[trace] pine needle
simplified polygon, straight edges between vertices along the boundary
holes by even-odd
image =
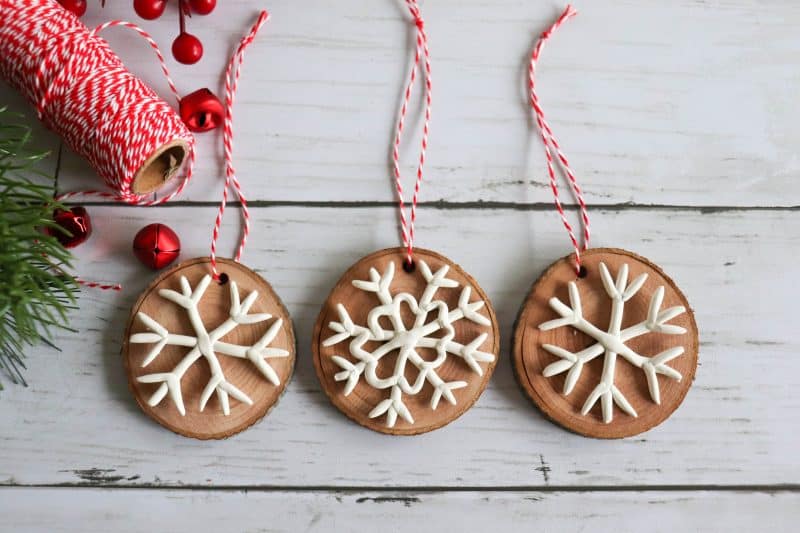
[[[72,277],[63,273],[70,267],[71,255],[54,237],[42,233],[43,227],[58,228],[52,222],[54,209],[64,208],[53,200],[54,178],[37,169],[37,164],[49,154],[30,150],[31,129],[23,124],[23,118],[0,107],[0,391],[3,387],[3,375],[13,383],[27,385],[23,375],[25,350],[40,343],[52,346],[52,330],[67,329],[67,312],[75,307],[76,283]]]

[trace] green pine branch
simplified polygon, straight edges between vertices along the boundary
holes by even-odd
[[[42,229],[47,227],[58,228],[53,221],[53,211],[61,206],[53,201],[54,178],[36,169],[38,163],[49,154],[33,151],[29,146],[31,139],[30,128],[21,123],[22,117],[0,107],[0,372],[13,382],[27,385],[23,377],[25,349],[40,343],[52,345],[52,333],[58,329],[67,329],[67,311],[75,307],[76,283],[72,277],[64,273],[64,269],[70,266],[71,255],[54,237],[43,234]],[[0,375],[0,391],[4,385]]]

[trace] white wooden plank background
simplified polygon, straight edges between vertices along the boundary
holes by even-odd
[[[800,165],[795,149],[800,110],[794,103],[800,84],[795,62],[800,46],[796,30],[800,15],[800,4],[789,0],[670,1],[652,0],[598,1],[576,3],[581,14],[554,37],[541,62],[540,95],[592,202],[685,205],[797,205],[797,200],[781,192],[791,187]],[[400,1],[317,0],[258,2],[254,0],[225,0],[212,18],[193,18],[189,27],[206,43],[206,57],[196,66],[171,65],[182,92],[217,84],[231,49],[262,6],[274,16],[249,53],[237,111],[237,166],[253,198],[265,200],[372,201],[390,199],[386,185],[389,142],[408,59],[411,30]],[[423,4],[434,62],[434,109],[425,200],[520,202],[550,202],[541,149],[529,130],[524,84],[527,56],[534,39],[565,7],[561,1],[491,0],[435,0]],[[118,28],[107,33],[132,70],[143,74],[166,94],[166,85],[147,46]],[[187,190],[186,199],[217,200],[220,181],[208,154],[219,152],[204,141],[197,186]],[[85,20],[90,26],[112,17],[136,18],[127,1],[111,2],[104,12],[94,6]],[[168,50],[177,24],[167,17],[155,23],[143,23]],[[71,157],[65,163],[65,185],[94,182],[81,163]],[[415,148],[405,151],[411,165]]]
[[[119,296],[85,291],[72,325],[81,332],[57,337],[62,353],[43,348],[30,352],[29,388],[9,387],[0,396],[0,530],[171,530],[228,525],[237,530],[399,529],[404,523],[429,531],[452,527],[631,529],[791,530],[798,514],[800,403],[796,390],[798,370],[796,251],[800,244],[797,193],[797,108],[800,5],[790,1],[660,2],[652,0],[577,4],[581,14],[557,35],[541,61],[541,96],[592,203],[595,244],[630,248],[662,265],[688,294],[701,328],[701,368],[684,405],[665,424],[637,438],[605,443],[574,436],[545,421],[513,382],[508,351],[513,320],[526,291],[545,266],[568,251],[567,240],[550,206],[541,152],[529,131],[522,82],[529,45],[563,6],[556,2],[430,0],[423,3],[434,61],[435,101],[430,163],[418,228],[420,245],[448,254],[477,278],[492,299],[503,328],[504,355],[489,387],[472,411],[441,431],[410,439],[393,439],[356,427],[330,406],[319,388],[310,359],[310,332],[323,299],[342,271],[361,255],[397,243],[387,164],[388,146],[407,56],[408,26],[399,2],[302,0],[271,2],[272,19],[248,56],[237,110],[237,168],[253,203],[254,234],[243,260],[271,281],[294,317],[299,343],[297,372],[279,406],[263,422],[227,442],[201,443],[177,437],[146,419],[129,396],[119,354],[122,331],[131,304],[153,276],[129,254],[130,239],[146,222],[165,221],[183,237],[184,258],[206,254],[219,190],[218,138],[201,139],[197,179],[179,204],[150,209],[100,205],[90,207],[97,233],[77,253],[77,268],[84,277],[109,278],[126,285]],[[198,66],[173,69],[181,91],[216,85],[227,54],[261,3],[250,0],[228,0],[211,19],[193,18],[190,29],[204,39],[207,56]],[[163,89],[146,47],[128,35],[109,36],[132,68]],[[95,178],[80,160],[65,151],[58,182],[63,191],[94,183]],[[92,4],[86,23],[134,15],[128,2],[114,2],[104,11]],[[171,19],[143,24],[168,49],[176,24]],[[2,85],[0,100],[33,116],[23,101]],[[236,211],[230,211],[222,250],[233,249]],[[39,145],[57,149],[59,140],[37,128]]]
[[[51,533],[73,531],[76,523],[85,532],[196,531],[255,531],[362,532],[378,513],[382,518],[380,531],[392,532],[412,529],[419,532],[508,530],[565,531],[641,530],[645,515],[647,531],[671,533],[678,531],[699,531],[712,526],[728,532],[787,531],[797,526],[791,516],[776,511],[798,503],[796,495],[783,493],[653,492],[646,494],[627,492],[610,493],[516,492],[409,493],[403,492],[288,492],[228,491],[206,492],[175,490],[166,494],[156,490],[111,491],[107,489],[90,489],[79,491],[16,488],[0,490],[0,509],[3,513],[5,526],[16,532],[38,531],[43,526]],[[43,518],[37,498],[47,499],[51,511]],[[640,509],[641,514],[628,513],[633,505]]]

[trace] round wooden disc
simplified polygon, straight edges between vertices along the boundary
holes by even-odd
[[[431,251],[415,248],[415,270],[407,273],[402,266],[406,257],[404,248],[392,248],[379,251],[361,259],[343,275],[327,299],[316,322],[312,344],[315,369],[324,390],[333,404],[354,421],[372,430],[392,435],[412,435],[424,433],[441,427],[456,419],[472,406],[486,387],[496,365],[500,341],[496,317],[488,298],[475,280],[449,259]],[[336,334],[330,323],[342,321],[336,304],[344,305],[355,326],[368,326],[367,315],[372,309],[381,305],[377,294],[353,286],[353,280],[370,280],[370,269],[374,268],[382,277],[394,263],[394,274],[389,290],[392,298],[403,291],[419,302],[427,285],[420,264],[423,260],[434,274],[443,266],[450,266],[445,277],[458,283],[458,287],[439,287],[433,299],[445,302],[449,311],[457,309],[463,287],[471,287],[470,302],[484,301],[485,305],[477,312],[489,320],[491,325],[482,325],[465,318],[452,322],[455,334],[451,341],[467,345],[484,333],[488,337],[476,348],[495,357],[491,362],[479,362],[483,376],[473,372],[462,357],[449,353],[444,362],[434,370],[444,382],[464,381],[466,386],[452,390],[456,402],[455,406],[442,397],[435,411],[430,407],[435,388],[427,381],[417,394],[402,394],[402,400],[415,421],[411,424],[398,415],[394,427],[387,427],[387,413],[371,418],[370,413],[380,403],[390,397],[391,388],[374,388],[366,382],[366,372],[359,377],[357,384],[350,394],[344,395],[346,381],[337,381],[334,376],[343,370],[332,358],[337,355],[353,364],[360,362],[350,352],[351,337],[330,346],[324,346],[323,342]],[[392,376],[401,350],[394,349],[379,359],[375,374],[383,380]],[[403,323],[410,330],[416,317],[408,304],[402,303],[399,308]],[[414,384],[420,370],[409,361],[403,374],[410,384]],[[429,362],[437,359],[434,348],[416,348],[422,359]],[[378,322],[387,332],[393,329],[388,317],[383,315]],[[382,342],[368,341],[363,348],[373,353]],[[437,311],[431,311],[425,319],[426,324],[437,321]],[[443,335],[440,329],[429,337],[439,337]]]
[[[221,342],[247,347],[253,346],[279,318],[283,321],[275,337],[267,346],[290,352],[287,357],[271,357],[264,360],[278,376],[280,385],[274,385],[247,359],[216,353],[226,381],[245,393],[254,403],[249,405],[229,396],[230,414],[224,415],[217,394],[212,394],[202,413],[199,408],[202,394],[211,377],[209,362],[202,355],[190,366],[179,381],[186,413],[182,416],[169,393],[154,407],[147,403],[159,387],[160,383],[141,383],[136,379],[145,375],[171,372],[192,348],[169,344],[143,369],[142,364],[155,343],[130,343],[131,334],[151,332],[136,315],[143,312],[165,328],[169,333],[197,337],[185,309],[159,295],[159,289],[169,289],[182,293],[180,278],[185,276],[192,290],[211,272],[208,258],[196,258],[184,262],[161,274],[143,293],[133,307],[125,333],[122,354],[131,391],[143,411],[168,429],[185,436],[200,439],[219,439],[231,436],[247,428],[263,417],[276,404],[292,375],[295,358],[295,338],[289,314],[270,285],[256,273],[239,263],[226,259],[217,259],[220,274],[226,274],[229,280],[225,283],[211,282],[199,302],[198,309],[206,330],[210,332],[229,318],[231,305],[231,280],[236,282],[241,302],[254,290],[259,295],[247,314],[269,313],[272,319],[252,324],[241,324],[221,338]]]
[[[588,250],[581,255],[587,276],[577,279],[574,267],[574,254],[553,263],[533,286],[522,307],[515,326],[513,356],[514,370],[520,385],[546,416],[559,425],[582,435],[598,438],[620,438],[636,435],[658,425],[670,416],[683,400],[693,382],[698,362],[698,331],[693,312],[684,296],[675,284],[661,269],[644,258],[625,250],[605,248]],[[569,306],[568,283],[574,280],[579,290],[583,317],[603,331],[607,331],[611,313],[611,301],[602,282],[599,264],[605,263],[614,281],[623,263],[629,266],[628,287],[642,272],[648,275],[646,282],[632,298],[624,303],[622,329],[646,320],[652,295],[662,285],[665,291],[661,310],[682,305],[687,311],[667,322],[687,330],[684,334],[647,333],[624,343],[639,355],[651,357],[681,345],[685,353],[665,363],[682,375],[680,382],[659,373],[660,404],[656,404],[650,397],[645,372],[629,363],[621,356],[617,356],[614,383],[637,413],[636,417],[630,416],[613,403],[613,421],[604,424],[600,399],[586,415],[581,414],[582,406],[601,380],[605,356],[604,352],[585,364],[573,390],[566,397],[563,392],[567,371],[546,378],[543,374],[545,367],[562,359],[542,348],[542,344],[552,344],[575,354],[595,343],[594,339],[568,325],[545,331],[538,329],[540,324],[560,317],[549,305],[549,299],[556,297]]]

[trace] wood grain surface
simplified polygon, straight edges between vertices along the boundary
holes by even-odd
[[[315,369],[323,389],[334,405],[355,422],[373,430],[393,435],[416,435],[439,429],[462,415],[477,401],[489,382],[496,366],[500,348],[499,326],[490,301],[476,281],[456,263],[436,252],[418,248],[414,250],[415,269],[407,273],[403,266],[408,258],[406,248],[399,247],[378,251],[360,259],[344,273],[323,305],[315,325],[311,345]],[[323,346],[324,341],[335,333],[328,327],[332,321],[341,321],[336,305],[343,304],[355,324],[365,326],[369,324],[366,316],[380,303],[375,295],[354,287],[353,280],[370,280],[370,270],[374,269],[383,277],[390,263],[394,265],[394,275],[390,290],[393,297],[401,292],[409,294],[418,302],[427,286],[419,264],[423,260],[433,275],[445,266],[449,269],[445,276],[458,284],[457,288],[438,288],[433,300],[440,300],[451,310],[458,309],[462,290],[468,287],[471,292],[469,303],[482,301],[486,304],[477,312],[489,320],[491,325],[485,326],[469,320],[460,320],[453,323],[454,341],[466,346],[485,333],[487,338],[475,348],[496,356],[492,363],[479,363],[483,371],[482,375],[475,374],[461,358],[451,354],[434,372],[446,383],[462,381],[467,385],[452,392],[457,401],[452,404],[442,397],[435,410],[430,408],[433,386],[427,382],[418,395],[403,394],[402,400],[413,418],[413,424],[399,417],[393,427],[387,427],[386,416],[370,417],[370,413],[382,401],[389,398],[390,389],[376,389],[365,383],[363,378],[348,396],[343,395],[344,382],[335,380],[335,374],[343,369],[332,360],[335,355],[355,362],[346,347],[353,341],[349,338],[331,346]],[[396,350],[381,359],[375,373],[381,380],[391,377],[399,356]],[[411,328],[416,318],[406,302],[399,307],[404,326]],[[409,384],[415,384],[421,371],[410,364],[406,364],[404,375]],[[437,360],[437,350],[422,347],[416,351],[423,360],[431,362]],[[437,310],[431,310],[426,325],[437,320]],[[379,322],[382,328],[392,328],[385,317]],[[442,336],[445,332],[437,331],[430,336]]]
[[[122,356],[131,391],[140,408],[153,419],[172,431],[191,438],[206,439],[227,438],[253,425],[268,413],[278,401],[291,378],[295,363],[295,340],[291,319],[279,297],[266,280],[245,266],[229,259],[217,258],[220,276],[225,275],[225,283],[210,282],[198,304],[198,312],[208,333],[230,318],[232,282],[241,302],[254,292],[259,295],[247,314],[267,313],[271,318],[267,321],[251,325],[240,325],[222,337],[220,341],[248,347],[254,345],[280,319],[281,324],[269,346],[287,351],[288,357],[266,359],[266,363],[273,368],[278,384],[271,383],[249,360],[220,355],[218,361],[226,380],[253,400],[251,406],[232,397],[228,399],[230,412],[226,416],[216,394],[212,395],[204,409],[200,410],[201,397],[211,377],[211,371],[203,356],[186,371],[179,381],[185,412],[182,416],[169,394],[153,407],[148,402],[161,383],[142,383],[137,379],[145,375],[173,372],[187,354],[190,348],[167,345],[151,363],[142,366],[154,344],[136,344],[129,341],[132,334],[150,331],[137,316],[142,312],[173,334],[197,336],[185,310],[159,295],[160,290],[170,290],[181,293],[181,278],[186,278],[192,291],[196,291],[201,280],[212,273],[208,256],[186,260],[159,274],[144,291],[132,308],[122,341]]]
[[[324,491],[228,491],[202,492],[176,489],[167,494],[154,490],[118,491],[96,488],[80,490],[9,488],[0,490],[0,506],[6,527],[16,532],[45,531],[56,533],[74,531],[76,523],[85,531],[117,531],[121,532],[211,530],[258,532],[262,531],[363,532],[365,524],[379,524],[386,531],[402,531],[410,528],[421,533],[435,533],[452,528],[464,531],[500,530],[511,531],[527,530],[533,523],[542,531],[576,530],[575,524],[589,531],[637,530],[642,527],[642,515],[647,517],[647,529],[652,532],[697,531],[711,529],[739,533],[758,531],[790,531],[797,525],[789,510],[798,504],[797,496],[789,493],[747,492],[723,493],[715,492],[653,491],[645,495],[635,492],[503,492],[481,491],[468,492]],[[50,511],[43,515],[34,495],[46,498]],[[640,509],[641,514],[629,512],[632,507]]]
[[[681,290],[660,268],[641,256],[625,250],[610,248],[594,248],[581,253],[582,279],[575,275],[575,254],[562,258],[549,267],[535,283],[524,301],[515,325],[512,354],[515,376],[525,392],[550,420],[576,433],[597,438],[620,438],[638,435],[665,421],[680,405],[693,383],[698,363],[698,331],[692,308]],[[582,414],[582,407],[601,380],[607,356],[603,355],[584,365],[573,389],[566,396],[564,386],[567,372],[548,377],[543,375],[545,367],[560,359],[542,348],[544,344],[556,346],[576,354],[597,341],[569,326],[544,331],[539,329],[540,324],[559,317],[550,307],[549,300],[555,297],[565,304],[572,305],[568,292],[568,283],[574,282],[579,294],[579,313],[602,331],[607,331],[611,314],[611,304],[600,274],[600,264],[604,264],[617,284],[620,270],[625,264],[628,274],[623,287],[631,287],[639,274],[648,276],[643,285],[624,305],[621,327],[627,328],[647,318],[652,296],[660,287],[664,290],[663,303],[658,312],[675,306],[684,308],[685,312],[666,323],[685,329],[682,335],[648,334],[625,343],[637,354],[652,357],[679,346],[683,348],[683,353],[667,365],[681,374],[679,380],[658,376],[659,404],[655,403],[649,391],[644,371],[630,364],[617,354],[613,383],[636,412],[636,416],[631,416],[620,410],[615,401],[612,405],[612,421],[605,422],[601,413],[601,399],[586,415]]]
[[[215,207],[161,207],[150,209],[95,205],[91,214],[107,226],[82,248],[76,268],[87,277],[101,279],[111,274],[126,286],[120,295],[84,291],[72,324],[80,334],[61,334],[55,339],[62,352],[40,348],[29,357],[29,388],[10,387],[2,393],[0,479],[5,484],[109,483],[113,485],[202,486],[290,485],[295,486],[536,486],[783,485],[796,483],[800,470],[793,453],[800,420],[800,399],[793,393],[799,343],[794,322],[784,317],[800,294],[789,266],[800,243],[800,220],[792,210],[593,210],[596,238],[606,235],[658,263],[690,298],[702,336],[702,359],[692,391],[670,420],[640,438],[620,440],[613,445],[572,435],[554,427],[531,405],[513,379],[509,349],[513,323],[525,294],[539,274],[569,246],[554,214],[515,210],[421,209],[418,218],[422,245],[455,255],[452,236],[434,230],[448,224],[480,246],[480,253],[462,253],[458,263],[478,280],[493,302],[501,328],[502,353],[491,382],[475,406],[453,424],[414,439],[416,445],[363,430],[338,414],[322,392],[313,369],[310,343],[314,324],[327,292],[353,261],[392,239],[397,225],[393,208],[253,208],[254,235],[242,260],[275,286],[293,317],[299,346],[296,372],[280,405],[261,423],[232,439],[215,443],[192,443],[153,424],[132,400],[119,352],[131,306],[152,279],[152,273],[132,258],[129,242],[145,223],[168,220],[179,235],[187,258],[205,253],[209,237],[196,221],[215,218]],[[234,248],[236,220],[225,222],[221,250]],[[343,229],[330,223],[332,215],[350,221]],[[715,236],[697,238],[698,227]]]
[[[147,223],[165,222],[181,236],[184,258],[206,256],[223,180],[219,135],[199,136],[197,174],[178,202],[150,210],[87,201],[96,228],[91,240],[76,250],[76,271],[86,278],[122,282],[121,294],[83,291],[71,324],[79,332],[58,334],[57,351],[43,346],[29,352],[28,388],[9,386],[0,395],[0,531],[264,530],[399,530],[411,524],[418,530],[473,529],[790,531],[796,529],[800,473],[797,449],[800,420],[796,256],[800,246],[798,70],[800,4],[787,0],[673,1],[641,0],[577,2],[580,14],[556,35],[539,63],[539,96],[589,200],[594,245],[625,248],[647,257],[666,271],[691,301],[700,332],[700,365],[691,392],[669,421],[639,436],[607,443],[557,429],[532,406],[513,379],[510,350],[513,322],[531,285],[551,263],[571,250],[552,204],[540,142],[532,132],[525,92],[526,59],[535,38],[564,7],[561,2],[422,0],[434,68],[434,104],[428,162],[417,226],[417,243],[453,258],[481,284],[498,313],[502,350],[494,375],[472,410],[440,430],[410,439],[393,439],[365,430],[339,415],[321,390],[312,365],[311,342],[316,314],[343,271],[368,252],[399,245],[389,167],[390,142],[414,33],[401,1],[225,0],[212,17],[192,17],[189,29],[205,42],[205,58],[192,68],[168,60],[182,94],[207,86],[218,91],[223,65],[259,8],[268,7],[273,17],[248,52],[235,111],[237,172],[252,207],[253,229],[243,261],[270,282],[294,319],[298,344],[296,373],[279,405],[260,423],[226,441],[193,441],[164,430],[142,413],[129,391],[120,351],[130,308],[154,276],[134,259],[130,248],[134,234]],[[61,192],[98,184],[92,171],[39,125],[34,127],[37,146],[54,151],[42,165],[57,176]],[[114,28],[103,33],[132,69],[165,95],[168,91],[149,48],[129,31]],[[90,3],[85,22],[91,27],[114,17],[139,21],[166,50],[178,31],[174,11],[154,23],[137,19],[129,2]],[[409,121],[409,146],[401,152],[404,172],[413,176],[420,123]],[[232,211],[222,227],[221,254],[232,254],[239,231]],[[0,84],[0,103],[33,119],[34,111],[6,86]]]

